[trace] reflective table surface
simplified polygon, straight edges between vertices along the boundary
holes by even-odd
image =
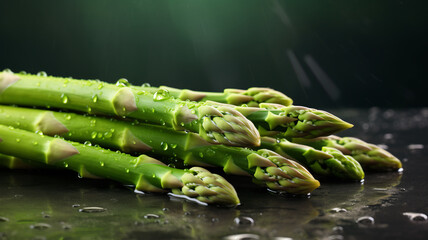
[[[426,239],[428,234],[428,222],[425,214],[428,214],[428,160],[427,156],[428,152],[428,109],[397,110],[372,108],[363,110],[347,109],[329,111],[354,124],[355,128],[342,132],[340,136],[353,136],[382,146],[399,158],[403,163],[403,172],[367,173],[364,182],[348,182],[322,181],[321,187],[315,190],[310,196],[296,197],[270,192],[252,184],[250,179],[242,177],[225,176],[235,186],[242,204],[234,208],[224,208],[212,206],[204,206],[168,195],[156,194],[136,194],[132,189],[112,182],[77,178],[73,172],[57,172],[46,170],[32,171],[0,169],[0,239],[274,239],[278,240],[295,239]]]

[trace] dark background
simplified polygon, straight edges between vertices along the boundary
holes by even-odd
[[[66,1],[42,0],[36,1],[0,0],[0,69],[9,68],[16,72],[24,70],[30,73],[45,71],[50,75],[100,80],[112,82],[124,77],[134,84],[150,83],[155,86],[161,85],[210,91],[220,91],[224,88],[246,88],[254,86],[266,86],[282,91],[294,99],[296,105],[330,108],[343,107],[428,107],[425,83],[428,63],[426,11],[428,7],[427,1],[326,1],[232,0],[150,0],[80,0]]]

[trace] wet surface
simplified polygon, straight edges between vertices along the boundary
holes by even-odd
[[[135,194],[132,189],[110,182],[76,178],[76,174],[67,172],[0,170],[0,239],[180,239],[373,239],[426,239],[428,232],[427,214],[428,180],[428,141],[426,137],[428,130],[428,109],[400,110],[389,110],[373,108],[368,110],[329,110],[356,126],[340,135],[359,137],[371,143],[379,144],[403,161],[404,172],[367,173],[364,183],[340,183],[323,181],[321,187],[313,192],[310,197],[295,197],[271,193],[254,185],[246,178],[226,176],[238,190],[242,204],[235,208],[222,208],[211,206],[203,206],[167,195],[151,194]]]

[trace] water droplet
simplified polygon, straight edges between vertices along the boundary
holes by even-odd
[[[97,131],[96,133],[95,131],[91,133],[91,138],[94,139],[97,137]]]
[[[147,219],[156,219],[160,218],[160,216],[155,214],[148,214],[144,215],[144,218]]]
[[[177,167],[174,165],[176,164],[170,163],[166,166],[173,168]]]
[[[165,152],[168,148],[168,144],[165,142],[161,142],[161,147]]]
[[[80,204],[73,204],[72,207],[75,208],[80,207]]]
[[[105,164],[103,161],[100,161],[100,165],[102,168]]]
[[[37,146],[38,144],[37,140],[36,142],[35,140],[33,143],[34,146]]]
[[[30,226],[31,229],[43,230],[51,228],[51,225],[44,223],[37,223],[35,224]]]
[[[82,144],[88,146],[92,146],[92,143],[90,141],[86,141]]]
[[[28,73],[25,71],[20,71],[19,74],[26,75]]]
[[[63,164],[65,168],[68,168],[69,166],[69,164],[65,162]]]
[[[165,100],[171,97],[170,96],[170,95],[168,90],[164,89],[159,89],[158,92],[157,90],[153,96],[153,100],[156,101],[160,101]]]
[[[359,224],[366,225],[371,225],[375,223],[375,221],[373,217],[368,216],[364,216],[359,218],[355,221]]]
[[[92,100],[95,104],[98,100],[98,96],[96,94],[92,97]]]
[[[243,234],[239,234],[229,235],[223,238],[225,240],[259,240],[260,238],[259,236],[255,234],[250,234],[247,233]]]
[[[162,208],[162,211],[169,211],[169,208]]]
[[[150,83],[144,83],[140,86],[143,87],[151,87]]]
[[[65,117],[66,120],[71,120],[71,114],[67,114]]]
[[[126,173],[130,173],[130,171],[127,167],[125,170]]]
[[[237,217],[234,219],[234,223],[238,225],[254,225],[254,220],[252,218],[248,217]]]
[[[215,154],[215,150],[211,149],[207,149],[206,151],[206,155],[210,157],[213,157]]]
[[[347,210],[343,208],[333,208],[329,211],[333,213],[347,212]]]
[[[43,135],[43,132],[39,130],[35,131],[35,133],[39,135]]]
[[[104,85],[103,83],[100,83],[97,88],[100,90],[101,89],[105,86]]]
[[[42,77],[47,77],[47,73],[45,71],[41,71],[37,73],[37,76]]]
[[[100,131],[97,135],[98,138],[102,138],[103,136],[103,135]]]
[[[424,145],[422,144],[410,144],[407,146],[409,150],[420,150],[424,148]]]
[[[427,221],[428,218],[426,214],[420,213],[408,212],[404,212],[403,215],[409,217],[409,218],[411,221],[418,222]]]
[[[123,87],[129,87],[130,85],[130,84],[126,78],[122,78],[120,79],[116,82],[116,86]]]
[[[105,132],[104,135],[105,138],[111,138],[113,134],[111,131],[107,131],[109,132]]]
[[[10,220],[8,218],[4,217],[0,217],[0,222],[7,222]]]
[[[90,213],[98,213],[106,211],[107,209],[100,207],[86,207],[79,209],[79,212]]]
[[[171,148],[174,149],[177,147],[177,144],[170,144]]]
[[[63,94],[61,96],[61,100],[63,104],[67,104],[69,100],[67,95]]]
[[[153,173],[152,176],[152,178],[156,178],[156,174]]]
[[[200,154],[198,154],[200,158],[203,158],[204,156],[205,155],[201,152],[198,153]]]
[[[20,138],[16,138],[16,142],[18,143],[22,141],[21,140]]]

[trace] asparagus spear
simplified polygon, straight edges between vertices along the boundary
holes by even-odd
[[[329,177],[335,177],[346,180],[362,180],[364,177],[364,172],[359,163],[350,156],[343,155],[341,152],[336,149],[328,147],[322,147],[321,150],[317,150],[311,147],[305,145],[293,143],[284,139],[276,139],[268,137],[263,137],[261,140],[261,147],[263,148],[270,149],[285,157],[294,159],[306,166],[314,173],[317,175]]]
[[[311,139],[293,139],[293,142],[299,143],[311,146],[317,149],[320,149],[326,146],[340,150],[343,154],[350,155],[359,162],[364,170],[382,171],[397,170],[402,169],[402,164],[400,160],[387,151],[373,144],[368,143],[360,139],[352,137],[340,137],[332,135],[333,136],[322,137]]]
[[[89,140],[93,144],[98,144],[104,147],[116,149],[126,152],[150,152],[159,155],[181,158],[186,165],[209,166],[221,166],[225,172],[230,174],[247,175],[253,176],[256,182],[264,185],[273,190],[285,191],[296,194],[306,194],[317,188],[319,184],[307,170],[299,164],[268,150],[261,150],[255,151],[244,148],[210,144],[195,133],[175,131],[163,126],[146,124],[91,116],[85,116],[73,113],[55,112],[44,110],[4,106],[0,105],[0,124],[9,125],[31,131],[39,131],[49,135],[59,135],[67,139],[80,142]]]
[[[219,175],[213,174],[202,168],[196,167],[186,170],[177,169],[168,167],[159,161],[145,155],[141,155],[137,157],[122,153],[103,149],[99,147],[90,146],[74,142],[69,142],[59,138],[50,137],[11,127],[0,125],[0,153],[17,157],[24,159],[29,159],[58,167],[71,169],[79,173],[80,177],[97,178],[102,177],[112,179],[127,184],[134,184],[137,190],[155,192],[163,192],[170,189],[174,194],[186,196],[210,204],[218,204],[235,205],[240,202],[232,185]]]
[[[277,104],[265,103],[261,103],[259,108],[257,107],[245,107],[229,105],[210,101],[206,102],[213,106],[227,106],[241,113],[257,127],[261,136],[267,136],[291,139],[292,138],[312,138],[322,136],[326,136],[339,131],[347,129],[353,126],[330,113],[320,110],[299,106],[285,106]]]
[[[81,80],[25,74],[14,74],[10,72],[0,72],[0,103],[7,104],[14,104],[26,106],[33,106],[74,110],[83,112],[113,115],[123,117],[130,117],[157,124],[171,127],[177,130],[186,130],[198,133],[206,140],[210,142],[236,146],[256,146],[260,144],[260,136],[253,124],[240,113],[225,106],[212,106],[205,103],[189,102],[174,99],[164,92],[159,91],[154,95],[147,92],[137,91],[125,86],[117,86],[99,81]]]
[[[168,91],[172,96],[181,100],[200,101],[212,101],[240,106],[241,105],[246,105],[250,107],[258,107],[260,103],[274,103],[283,105],[288,106],[292,104],[292,99],[280,92],[269,88],[253,87],[246,90],[236,89],[226,89],[222,92],[208,92],[194,91],[187,89],[179,89],[165,86],[155,87],[147,86],[143,85],[142,87],[133,87],[140,90],[151,92],[153,94],[160,90]]]

